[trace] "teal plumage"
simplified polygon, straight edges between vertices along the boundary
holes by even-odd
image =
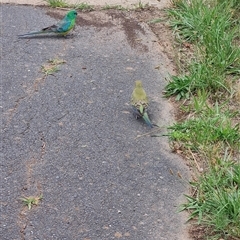
[[[147,113],[148,103],[148,98],[145,91],[142,86],[142,82],[140,80],[136,80],[138,81],[135,81],[135,87],[132,93],[131,100],[131,104],[133,108],[134,113],[137,119],[138,118],[143,118],[147,125],[152,128],[153,126],[153,125],[150,120]]]
[[[77,11],[76,10],[72,10],[68,12],[62,20],[55,25],[50,26],[42,29],[43,30],[31,32],[24,34],[18,35],[18,37],[25,37],[40,34],[45,34],[54,33],[58,35],[65,36],[72,30],[75,24],[76,19],[77,15]]]

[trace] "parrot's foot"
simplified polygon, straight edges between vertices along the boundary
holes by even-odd
[[[70,38],[70,39],[74,37],[74,34],[72,33],[67,35],[66,34],[65,38]]]

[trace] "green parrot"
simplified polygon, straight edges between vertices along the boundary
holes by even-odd
[[[136,80],[138,81],[135,81],[135,87],[132,93],[131,100],[131,104],[133,108],[134,112],[135,116],[136,114],[136,119],[139,118],[143,118],[147,125],[152,128],[153,126],[153,125],[149,119],[147,112],[148,102],[148,98],[145,91],[142,86],[142,82],[140,80]]]
[[[62,20],[55,25],[50,26],[42,29],[43,30],[31,32],[24,34],[18,35],[19,38],[23,37],[40,34],[56,33],[58,35],[65,36],[73,29],[77,15],[77,11],[76,10],[72,10],[68,12]]]

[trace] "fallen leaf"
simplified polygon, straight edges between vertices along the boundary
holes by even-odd
[[[135,70],[131,67],[126,67],[126,70],[132,70],[130,71]]]
[[[127,114],[131,113],[128,111],[122,111],[122,113]]]
[[[113,235],[117,238],[121,238],[122,236],[123,235],[119,232],[117,232]]]
[[[187,43],[183,43],[183,45],[187,48],[191,48],[191,44]]]
[[[182,179],[182,176],[179,172],[177,173],[178,177]]]

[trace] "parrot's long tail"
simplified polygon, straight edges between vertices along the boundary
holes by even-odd
[[[150,120],[147,113],[145,111],[143,115],[144,116],[142,116],[144,120],[149,127],[153,128],[153,125]]]
[[[23,34],[18,35],[18,37],[21,37],[19,38],[24,37],[40,34],[45,33],[47,32],[41,31],[34,31],[32,32],[31,32]]]

